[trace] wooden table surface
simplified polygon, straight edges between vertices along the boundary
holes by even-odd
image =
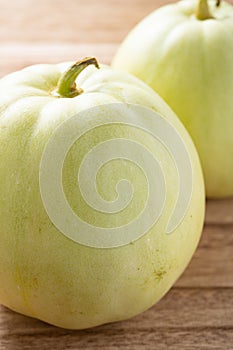
[[[118,349],[133,350],[166,350],[201,349],[233,350],[233,199],[217,201],[208,201],[204,232],[198,249],[187,270],[163,300],[146,312],[128,321],[107,325],[84,331],[70,331],[59,329],[36,320],[25,317],[0,306],[0,350],[51,349],[99,349],[114,350]],[[0,0],[0,76],[30,64],[44,62],[57,62],[78,59],[88,55],[95,55],[101,62],[109,63],[119,44],[129,30],[142,18],[154,9],[168,1],[148,0],[38,0],[16,0],[12,1]]]

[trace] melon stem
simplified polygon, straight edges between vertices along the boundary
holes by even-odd
[[[82,60],[78,61],[74,64],[66,71],[62,74],[58,82],[58,83],[56,91],[56,96],[71,98],[79,95],[83,92],[82,88],[78,87],[76,84],[76,80],[78,76],[84,69],[90,65],[94,65],[96,68],[100,68],[97,60],[93,57],[87,57]]]
[[[196,18],[200,20],[214,19],[212,18],[214,18],[210,12],[209,9],[208,0],[198,0],[198,3],[196,11]]]

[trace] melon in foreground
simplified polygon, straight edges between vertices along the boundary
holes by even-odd
[[[18,312],[63,328],[82,329],[130,318],[148,309],[164,296],[187,266],[197,246],[202,230],[204,214],[204,189],[202,173],[197,153],[190,137],[181,123],[164,101],[146,85],[131,75],[117,72],[106,66],[99,66],[93,57],[74,63],[34,65],[0,79],[0,303]]]

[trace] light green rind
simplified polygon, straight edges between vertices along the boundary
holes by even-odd
[[[210,12],[215,19],[199,20],[195,17],[197,0],[180,1],[180,2],[162,7],[151,14],[138,24],[127,37],[121,46],[113,61],[113,67],[130,72],[151,86],[170,106],[182,121],[192,137],[199,153],[203,169],[208,197],[224,197],[233,196],[233,62],[233,6],[226,2],[222,1],[220,7],[215,6],[216,0],[209,1]]]
[[[89,67],[77,78],[77,83],[85,92],[74,98],[57,98],[50,94],[55,89],[61,73],[70,65],[68,63],[60,65],[37,65],[12,74],[0,80],[0,265],[0,302],[14,310],[64,328],[81,329],[128,318],[148,309],[165,294],[184,270],[194,252],[200,237],[204,216],[204,192],[203,179],[198,157],[192,142],[185,129],[167,105],[148,87],[134,77],[103,67],[98,71],[93,67]],[[171,160],[162,147],[154,142],[149,136],[144,138],[133,129],[114,129],[114,136],[123,134],[129,138],[138,138],[153,150],[162,164],[166,177],[168,193],[164,212],[157,224],[144,236],[134,243],[123,247],[111,249],[96,249],[80,245],[67,238],[57,230],[48,217],[42,203],[39,187],[39,165],[44,148],[56,127],[69,117],[86,108],[111,102],[124,102],[133,103],[152,108],[165,116],[182,136],[191,158],[193,171],[193,192],[189,208],[182,223],[172,235],[166,235],[165,229],[174,205],[178,188],[177,179],[169,165]],[[85,144],[74,145],[72,151],[75,158],[72,164],[72,157],[64,167],[64,183],[70,203],[77,203],[76,191],[69,190],[69,180],[81,152],[93,144],[93,137],[86,137]],[[112,193],[111,180],[100,178],[99,186],[104,186],[102,195]],[[115,163],[108,170],[109,178],[116,173]],[[81,207],[80,212],[85,216],[89,214]],[[111,132],[107,136],[103,133],[103,139],[111,136]],[[136,178],[140,175],[132,169]]]

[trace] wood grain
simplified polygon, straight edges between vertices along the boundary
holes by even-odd
[[[156,349],[163,349],[170,345],[172,349],[232,349],[230,345],[233,338],[233,315],[232,311],[233,305],[232,292],[231,288],[207,288],[203,289],[199,288],[174,288],[158,304],[146,312],[128,321],[107,325],[84,331],[70,331],[59,329],[36,320],[16,314],[2,307],[1,311],[2,319],[0,323],[0,333],[2,348],[5,344],[10,349],[94,349],[98,348],[111,349]]]
[[[140,350],[168,350],[166,349],[179,350],[185,349],[190,350],[222,350],[232,350],[231,344],[233,343],[233,334],[232,329],[224,328],[211,329],[207,328],[187,329],[181,330],[165,328],[163,329],[151,328],[137,331],[135,332],[133,327],[126,337],[123,327],[115,332],[113,329],[96,330],[91,332],[76,332],[64,334],[60,334],[57,332],[52,332],[49,334],[36,335],[29,336],[24,334],[22,337],[12,336],[8,339],[2,339],[2,349],[19,350],[47,350],[54,349],[58,350],[71,349],[80,349],[91,350],[95,349],[112,350],[124,349],[125,350],[131,350],[135,349]]]
[[[69,0],[65,4],[63,0],[42,0],[38,1],[32,0],[16,0],[11,4],[5,1],[1,0],[0,5],[1,5],[0,20],[1,25],[0,34],[0,40],[3,42],[15,41],[46,42],[52,42],[59,43],[63,42],[78,43],[119,43],[133,26],[146,15],[160,5],[167,1],[117,0],[89,0],[85,1],[79,0]]]
[[[0,350],[86,349],[127,350],[233,350],[233,198],[223,200],[208,200],[204,230],[199,246],[187,269],[168,294],[156,305],[146,312],[128,321],[106,325],[88,330],[75,332],[56,328],[34,319],[22,316],[0,306]],[[57,62],[77,59],[89,55],[95,55],[101,62],[109,63],[117,49],[118,45],[130,29],[147,14],[157,7],[168,2],[160,0],[88,0],[84,1],[78,0],[16,0],[12,2],[0,0],[0,76],[31,64],[46,62]]]
[[[204,288],[209,287],[233,287],[233,224],[222,224],[210,225],[206,224],[199,246],[191,262],[180,280],[177,282],[176,287],[200,287]]]

